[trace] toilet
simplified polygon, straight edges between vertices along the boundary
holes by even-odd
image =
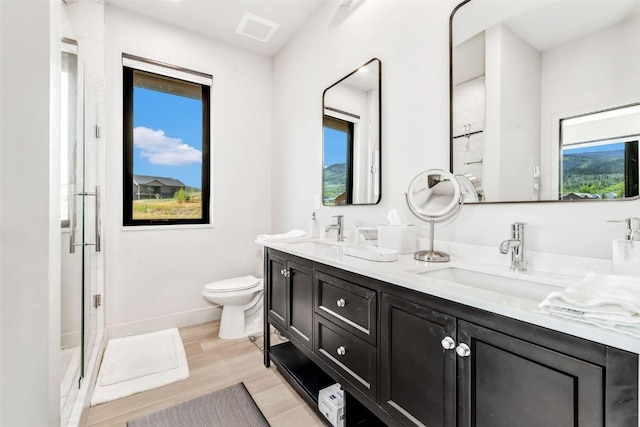
[[[202,295],[209,301],[222,307],[222,313],[219,330],[219,337],[223,339],[236,339],[261,334],[263,327],[263,318],[262,314],[263,300],[263,280],[250,275],[241,277],[226,279],[206,284],[203,289]]]

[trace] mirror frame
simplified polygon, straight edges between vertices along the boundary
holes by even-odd
[[[325,103],[325,99],[327,91],[336,86],[358,72],[359,69],[377,61],[378,65],[378,113],[379,119],[377,128],[379,145],[378,152],[378,184],[379,192],[377,200],[371,203],[361,203],[355,204],[351,203],[343,205],[325,205],[323,196],[324,192],[324,179],[321,177],[320,194],[322,206],[327,207],[365,206],[369,206],[379,204],[382,198],[382,138],[382,62],[379,58],[375,57],[359,66],[354,70],[339,80],[332,84],[323,91],[321,108],[322,114],[321,116],[324,120]],[[322,125],[322,169],[324,172],[324,154],[325,150],[324,137],[324,125]]]
[[[453,143],[454,139],[453,120],[453,30],[453,23],[454,17],[458,10],[473,0],[464,0],[455,6],[451,13],[449,20],[449,115],[450,121],[449,125],[450,129],[449,146],[449,171],[453,174]],[[506,201],[493,201],[471,202],[465,202],[465,204],[483,205],[498,204],[533,203],[543,203],[592,202],[626,202],[640,200],[640,195],[626,198],[618,199],[574,199],[552,200],[528,200]]]

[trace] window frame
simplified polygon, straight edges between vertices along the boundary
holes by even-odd
[[[211,224],[210,200],[211,196],[211,141],[210,86],[206,84],[190,82],[173,76],[165,75],[145,70],[138,70],[123,64],[123,226],[128,227],[142,226],[181,225],[207,225]],[[202,92],[202,180],[201,184],[202,198],[202,218],[149,219],[133,219],[133,212],[134,144],[133,138],[134,122],[133,98],[134,86],[134,71],[141,71],[161,77],[200,85]],[[173,69],[178,67],[166,66]]]
[[[343,114],[338,115],[330,113],[329,109],[325,109],[325,113],[323,116],[323,133],[328,128],[345,133],[347,139],[346,143],[345,188],[346,198],[344,204],[326,205],[324,206],[340,206],[351,205],[353,200],[353,167],[354,145],[354,137],[356,128],[359,124],[359,117],[354,115],[335,110]],[[325,169],[323,164],[323,172],[322,176],[323,192],[322,197],[324,205],[324,197]],[[323,155],[323,163],[324,161],[324,153]]]

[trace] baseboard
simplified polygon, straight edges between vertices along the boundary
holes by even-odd
[[[77,347],[80,345],[81,337],[79,330],[73,332],[61,333],[61,337],[60,344],[61,348],[68,347]]]
[[[136,321],[107,326],[107,335],[108,339],[119,338],[134,334],[142,334],[172,328],[178,328],[208,322],[220,319],[222,311],[221,307],[213,306],[179,313],[174,313],[164,316],[143,319]]]

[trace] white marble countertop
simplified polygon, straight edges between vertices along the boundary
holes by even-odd
[[[268,242],[256,241],[261,245],[304,258],[392,284],[484,310],[635,353],[640,353],[640,338],[582,323],[566,320],[535,312],[536,308],[549,292],[567,287],[579,281],[590,271],[607,272],[608,261],[569,257],[565,258],[547,254],[536,257],[526,273],[513,273],[509,271],[508,257],[495,258],[482,256],[475,248],[455,248],[468,256],[457,256],[451,251],[451,261],[446,263],[429,263],[414,260],[412,254],[402,255],[394,262],[375,262],[343,255],[337,243],[315,241],[312,239],[296,243]],[[504,291],[485,289],[451,282],[428,276],[429,273],[444,268],[456,268],[516,280],[509,283],[515,288]],[[558,267],[544,271],[539,267],[554,267]]]

